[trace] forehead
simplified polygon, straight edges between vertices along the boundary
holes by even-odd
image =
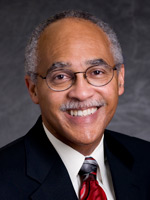
[[[113,58],[112,54],[110,50],[110,43],[105,33],[95,24],[87,20],[72,18],[66,18],[68,19],[63,19],[53,23],[47,27],[41,35],[39,39],[38,48],[38,53],[39,59],[42,63],[42,65],[46,65],[50,66],[54,62],[62,61],[67,62],[75,62],[78,60],[83,60],[88,58],[88,60],[93,59],[101,59],[105,60],[108,64],[112,64],[108,62],[113,62]]]

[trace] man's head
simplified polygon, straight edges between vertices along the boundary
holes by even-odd
[[[84,154],[90,154],[98,144],[103,134],[104,130],[114,115],[118,101],[118,96],[122,94],[124,90],[124,71],[123,60],[120,47],[115,34],[113,32],[107,25],[94,17],[90,15],[79,12],[65,12],[53,17],[44,24],[37,28],[30,43],[27,48],[26,57],[26,83],[33,102],[40,105],[43,122],[52,134],[62,141]],[[69,87],[66,86],[73,75],[75,76]],[[46,80],[42,79],[47,76]],[[117,70],[113,70],[117,66]],[[82,73],[86,71],[86,75]],[[57,88],[62,88],[58,90]]]

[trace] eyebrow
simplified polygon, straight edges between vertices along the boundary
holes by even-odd
[[[104,60],[100,58],[101,59],[95,59],[86,61],[86,65],[96,66],[104,64],[108,65]]]
[[[70,67],[71,65],[71,63],[65,62],[67,63],[63,62],[56,62],[52,64],[48,70],[48,72],[52,71],[56,69],[67,67]],[[107,64],[103,59],[99,58],[99,59],[88,60],[84,63],[87,65],[94,66],[102,65],[103,64]]]
[[[56,70],[54,69],[60,68],[69,67],[72,65],[70,63],[60,62],[56,62],[52,64],[48,70],[49,71]]]

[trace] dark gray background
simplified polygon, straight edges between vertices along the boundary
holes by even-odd
[[[78,9],[88,11],[94,14],[110,24],[114,29],[118,36],[122,46],[125,62],[126,70],[125,89],[125,93],[120,99],[116,115],[109,126],[110,129],[141,138],[150,141],[150,135],[149,131],[150,123],[150,44],[150,0],[126,0],[122,1],[104,0],[88,0],[84,1],[78,0],[74,1],[66,0],[45,0],[40,1],[32,0],[28,1],[14,0],[0,0],[0,83],[0,147],[15,139],[25,134],[35,122],[40,112],[38,106],[32,103],[26,89],[24,81],[24,49],[29,36],[36,25],[45,19],[58,11],[61,11],[67,9]]]

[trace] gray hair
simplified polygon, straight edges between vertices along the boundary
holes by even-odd
[[[115,63],[116,64],[121,64],[123,63],[123,59],[121,47],[118,40],[116,35],[114,31],[111,29],[109,25],[101,20],[90,14],[86,12],[80,11],[64,11],[53,16],[45,21],[35,28],[27,45],[25,52],[25,73],[30,75],[32,80],[35,81],[35,77],[34,74],[35,72],[36,73],[38,62],[38,55],[37,51],[38,43],[38,38],[39,40],[41,34],[45,29],[48,26],[52,23],[57,21],[61,19],[68,18],[78,18],[91,21],[91,22],[95,24],[103,30],[106,34],[110,43],[110,49],[112,53]],[[34,73],[30,73],[31,72],[32,72]]]

